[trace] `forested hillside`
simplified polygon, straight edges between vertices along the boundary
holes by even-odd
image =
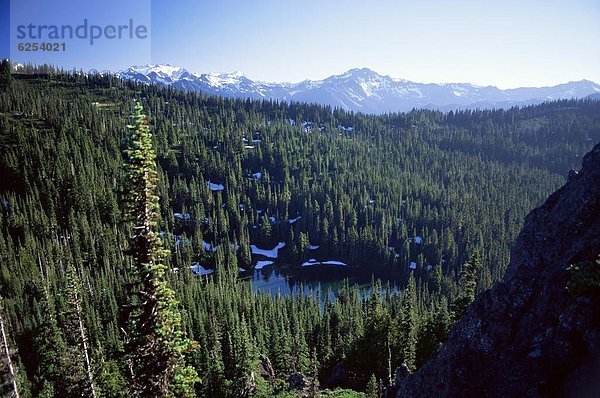
[[[578,166],[581,156],[600,140],[600,102],[588,100],[553,102],[521,109],[449,112],[417,110],[403,114],[366,116],[315,105],[227,99],[132,83],[96,75],[50,73],[4,76],[0,96],[0,311],[7,336],[3,341],[13,363],[21,396],[79,396],[91,388],[100,396],[128,396],[123,307],[127,294],[125,284],[132,278],[132,260],[127,253],[131,225],[123,221],[121,201],[125,187],[121,154],[134,99],[140,99],[146,112],[159,164],[157,186],[161,216],[157,226],[170,253],[165,260],[168,281],[180,302],[184,330],[199,346],[185,355],[203,381],[195,385],[198,396],[269,396],[287,391],[289,374],[302,372],[307,390],[340,386],[376,391],[378,379],[387,385],[390,370],[405,362],[410,370],[421,365],[445,338],[449,327],[475,295],[503,276],[510,249],[526,214],[564,181],[570,170]],[[400,294],[373,282],[375,294],[365,295],[346,283],[332,302],[323,291],[315,297],[266,295],[254,292],[247,282],[237,280],[240,269],[251,270],[274,247],[281,247],[276,266],[301,269],[312,258],[351,269],[393,276],[408,286]],[[93,377],[91,383],[74,320],[73,299],[86,330]]]

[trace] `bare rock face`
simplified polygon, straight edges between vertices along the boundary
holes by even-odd
[[[527,216],[524,226],[511,252],[511,260],[503,281],[479,296],[450,332],[448,340],[419,371],[402,379],[399,383],[396,397],[600,397],[600,301],[599,297],[575,298],[564,290],[570,278],[569,265],[580,261],[596,259],[600,251],[600,144],[584,157],[580,173],[571,173],[567,183]]]
[[[258,359],[259,359],[257,366],[257,371],[260,376],[267,381],[272,382],[275,378],[275,372],[271,362],[269,358],[265,354],[260,354]]]
[[[293,372],[289,377],[289,385],[291,390],[304,390],[308,388],[308,384],[309,384],[307,377],[303,374],[299,372]]]

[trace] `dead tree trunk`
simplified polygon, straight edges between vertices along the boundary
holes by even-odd
[[[0,305],[0,334],[2,339],[3,351],[6,358],[9,375],[10,381],[12,385],[13,397],[19,398],[18,389],[16,381],[15,371],[12,362],[10,355],[6,333],[5,334],[4,319],[2,313],[3,306]],[[2,299],[0,296],[0,304]]]

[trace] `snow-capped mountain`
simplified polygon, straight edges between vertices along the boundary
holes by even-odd
[[[558,99],[581,98],[600,92],[600,85],[586,80],[571,82],[550,87],[530,88],[521,88],[502,90],[493,86],[476,86],[468,83],[424,84],[380,75],[367,68],[349,70],[345,73],[317,81],[308,80],[297,83],[269,83],[254,81],[246,77],[241,72],[197,74],[189,72],[184,68],[167,65],[148,65],[144,66],[134,66],[115,74],[119,77],[149,84],[153,83],[165,85],[180,89],[237,98],[258,98],[317,103],[365,113],[380,113],[410,110],[414,108],[425,108],[445,110],[464,108],[505,108],[516,105],[523,105]]]

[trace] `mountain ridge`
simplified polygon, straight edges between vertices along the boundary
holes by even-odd
[[[456,109],[474,109],[509,108],[513,106],[528,105],[560,99],[583,98],[600,92],[600,84],[587,80],[573,81],[553,86],[539,87],[522,87],[503,90],[491,85],[481,86],[468,83],[420,83],[379,74],[367,68],[354,68],[341,74],[333,75],[321,80],[306,80],[296,83],[285,83],[253,81],[240,72],[222,73],[192,73],[184,68],[167,64],[135,66],[113,73],[105,71],[99,73],[111,73],[121,78],[147,84],[159,84],[190,91],[235,98],[268,99],[322,104],[358,112],[376,114],[407,111],[417,108],[433,109],[445,111]]]

